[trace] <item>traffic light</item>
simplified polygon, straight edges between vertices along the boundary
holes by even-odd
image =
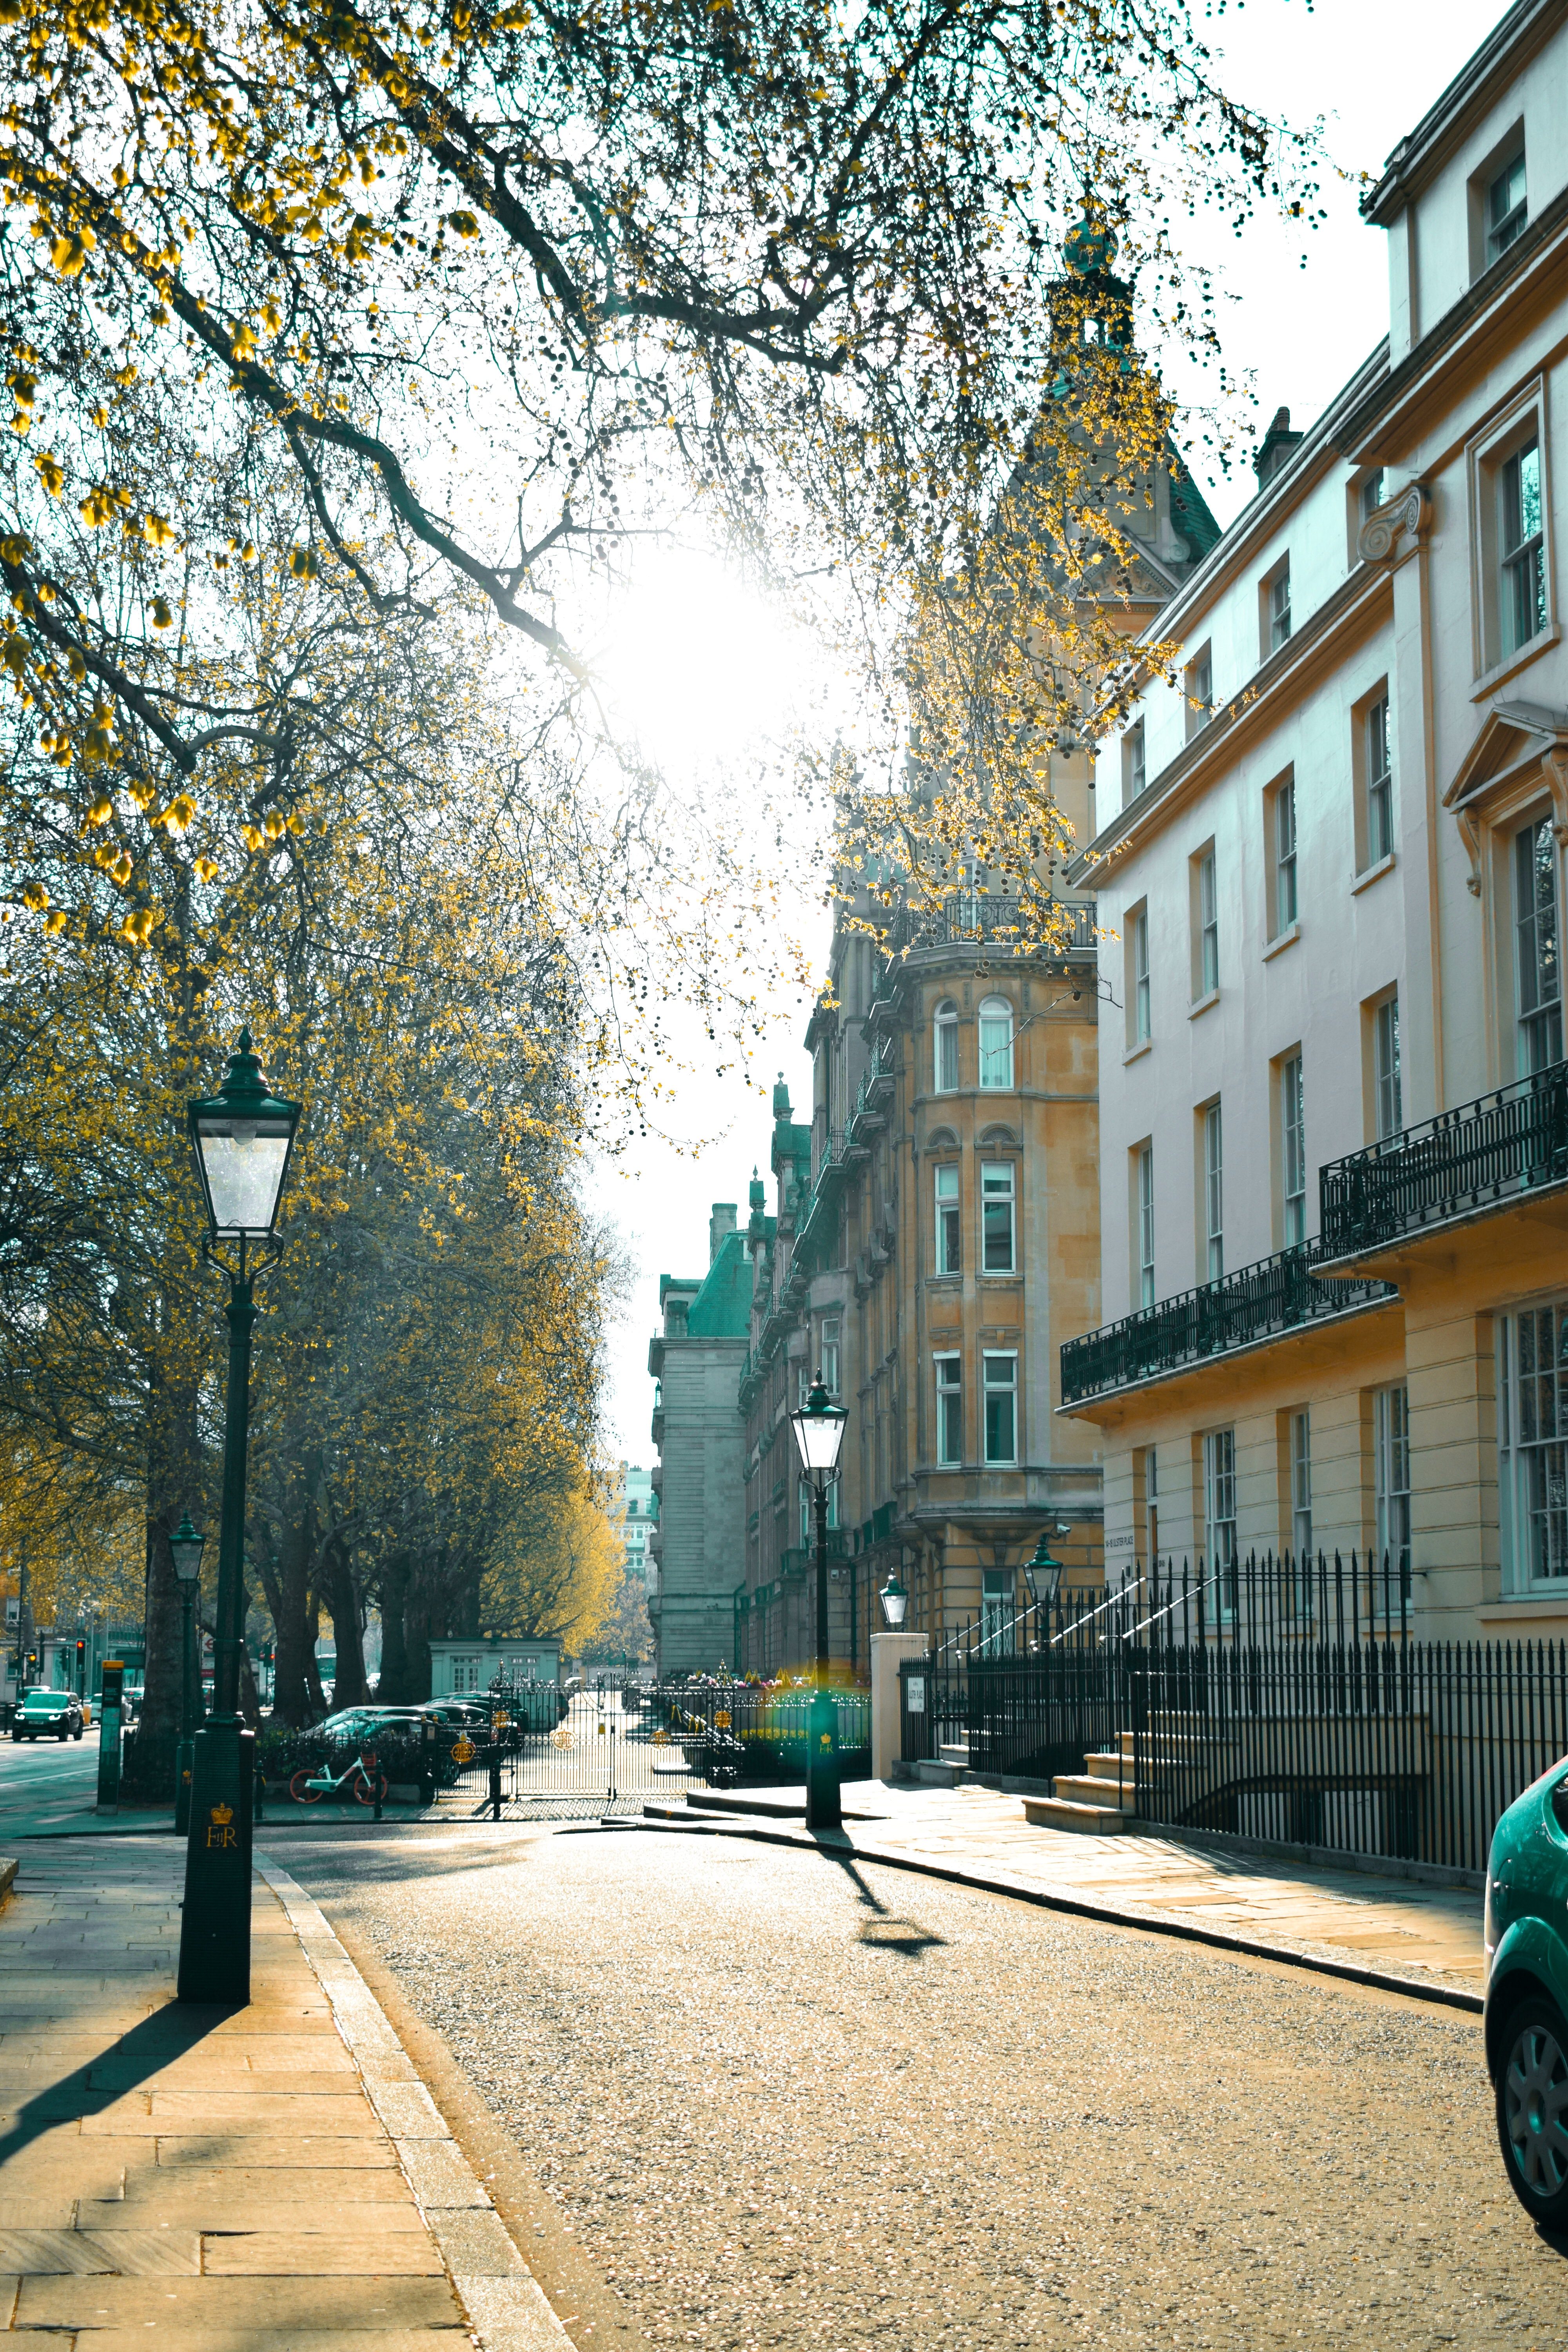
[[[76,1688],[79,1696],[85,1696],[86,1661],[86,1643],[84,1638],[79,1638],[76,1643]]]
[[[37,1648],[31,1648],[26,1652],[26,1680],[36,1680],[38,1672],[39,1657]]]

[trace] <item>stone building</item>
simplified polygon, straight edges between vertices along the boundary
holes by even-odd
[[[1101,921],[1100,1149],[1103,1324],[1065,1351],[1062,1416],[1104,1436],[1108,1559],[1202,1553],[1215,1574],[1238,1553],[1316,1547],[1386,1558],[1424,1634],[1561,1633],[1568,1623],[1568,1092],[1562,1015],[1563,855],[1568,834],[1568,673],[1556,538],[1568,511],[1568,12],[1559,0],[1519,0],[1393,157],[1363,208],[1388,239],[1390,330],[1322,418],[1298,434],[1283,412],[1261,448],[1258,495],[1160,616],[1157,635],[1181,646],[1173,681],[1151,674],[1127,734],[1100,747],[1098,834],[1068,878],[1098,893]]]
[[[747,1346],[753,1269],[731,1203],[715,1203],[710,1220],[710,1267],[701,1278],[660,1277],[662,1325],[649,1344],[648,1371],[658,1381],[651,1433],[660,1456],[650,1476],[658,1516],[647,1535],[648,1601],[660,1679],[714,1669],[731,1656],[734,1592],[743,1556],[742,1445],[736,1395]]]

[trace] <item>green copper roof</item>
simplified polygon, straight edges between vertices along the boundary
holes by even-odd
[[[687,1315],[688,1336],[743,1339],[749,1334],[753,1272],[745,1249],[745,1235],[737,1230],[725,1234],[711,1265]]]
[[[1171,491],[1172,520],[1177,531],[1188,541],[1194,562],[1201,561],[1220,538],[1222,531],[1185,465],[1178,456],[1173,471]]]

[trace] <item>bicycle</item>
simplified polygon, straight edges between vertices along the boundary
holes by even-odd
[[[316,1803],[325,1796],[343,1793],[346,1783],[350,1791],[361,1804],[371,1805],[384,1801],[389,1786],[374,1756],[367,1761],[362,1754],[335,1777],[327,1762],[316,1772],[303,1767],[290,1779],[290,1795],[299,1803]]]

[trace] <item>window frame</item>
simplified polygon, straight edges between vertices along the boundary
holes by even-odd
[[[1140,717],[1124,730],[1121,739],[1122,797],[1124,806],[1142,795],[1147,787],[1147,752],[1145,721]]]
[[[932,1014],[932,1093],[938,1095],[953,1093],[959,1090],[958,1009],[956,1002],[950,998],[939,1003]],[[944,1063],[950,1052],[951,1055],[951,1084],[944,1079]]]
[[[1189,858],[1189,887],[1191,931],[1192,1003],[1203,1003],[1218,992],[1220,974],[1216,845],[1212,837]]]
[[[1230,1424],[1202,1433],[1202,1465],[1204,1526],[1204,1557],[1207,1577],[1214,1580],[1216,1616],[1228,1618],[1236,1613],[1238,1553],[1235,1425]],[[1215,1530],[1226,1530],[1223,1545],[1215,1541]],[[1215,1507],[1228,1503],[1228,1513]]]
[[[977,1034],[979,1041],[979,1086],[983,1091],[1014,1091],[1016,1086],[1015,1061],[1016,1027],[1015,1010],[1011,999],[994,993],[981,1000],[977,1012]],[[986,1026],[995,1026],[1005,1013],[1007,1030],[1005,1049],[986,1043]],[[1005,1076],[1000,1077],[993,1074],[999,1053],[1005,1053]]]
[[[1487,174],[1484,194],[1485,262],[1489,268],[1517,242],[1529,224],[1527,151],[1521,132],[1505,162]],[[1520,183],[1517,195],[1512,192],[1515,173]]]
[[[1134,1148],[1134,1207],[1137,1249],[1137,1303],[1139,1309],[1153,1307],[1157,1298],[1154,1248],[1154,1145],[1152,1138]]]
[[[1509,408],[1467,445],[1469,493],[1474,696],[1480,696],[1528,664],[1558,638],[1552,509],[1552,446],[1545,378],[1538,376],[1523,386]],[[1521,547],[1505,548],[1503,528],[1505,474],[1510,462],[1533,444],[1539,455],[1539,531],[1529,534],[1530,545],[1539,540],[1541,625],[1530,637],[1515,641],[1505,625],[1504,565],[1520,560]]]
[[[1411,1571],[1411,1496],[1408,1384],[1398,1381],[1373,1391],[1373,1475],[1374,1529],[1373,1586],[1383,1574],[1385,1558],[1399,1569],[1399,1590],[1405,1600],[1409,1598]]]
[[[1371,1004],[1373,1141],[1389,1143],[1404,1132],[1402,1063],[1400,1040],[1398,992],[1396,988],[1387,992]]]
[[[1126,1048],[1131,1054],[1152,1042],[1152,995],[1149,967],[1148,907],[1145,899],[1128,910],[1123,919],[1125,975]]]
[[[1498,643],[1500,657],[1507,659],[1535,641],[1549,626],[1545,576],[1544,457],[1539,435],[1514,448],[1499,465],[1496,477],[1499,503],[1497,572],[1499,608]],[[1527,509],[1525,467],[1531,459],[1533,509]],[[1527,593],[1529,626],[1522,625]]]
[[[1289,1414],[1288,1441],[1291,1551],[1298,1567],[1311,1560],[1312,1550],[1312,1520],[1310,1407],[1294,1408]],[[1305,1582],[1310,1605],[1310,1575]]]
[[[1278,1060],[1278,1087],[1280,1185],[1280,1235],[1282,1248],[1300,1247],[1307,1240],[1307,1158],[1305,1131],[1303,1054],[1299,1045]]]
[[[1020,1460],[1018,1392],[1018,1352],[1016,1349],[981,1349],[982,1440],[982,1462],[986,1468],[1016,1467]],[[992,1451],[992,1401],[1005,1399],[1007,1405],[1012,1451],[1005,1454]],[[992,1364],[1007,1364],[1011,1375],[1006,1382],[993,1382],[989,1372]]]
[[[1262,579],[1258,589],[1260,659],[1265,661],[1289,643],[1291,634],[1290,560],[1287,553]]]
[[[962,1173],[959,1160],[939,1162],[933,1170],[933,1193],[935,1236],[932,1268],[937,1278],[960,1276],[963,1270],[962,1229]]]
[[[1224,1144],[1222,1102],[1219,1096],[1199,1108],[1204,1253],[1205,1272],[1200,1279],[1205,1284],[1224,1279]]]
[[[1497,1318],[1499,1499],[1504,1590],[1513,1593],[1568,1593],[1568,1294],[1556,1293],[1522,1305]],[[1554,1360],[1543,1373],[1541,1368],[1540,1322],[1552,1318]],[[1547,1567],[1538,1569],[1539,1548],[1532,1532],[1535,1522],[1542,1522]],[[1524,1363],[1523,1332],[1531,1329],[1530,1365]],[[1529,1412],[1522,1410],[1526,1380],[1532,1385]],[[1552,1382],[1544,1414],[1541,1382]],[[1543,1419],[1552,1423],[1545,1435],[1541,1434]],[[1532,1476],[1536,1463],[1545,1465]]]
[[[1513,1003],[1516,1071],[1520,1077],[1529,1076],[1563,1058],[1563,889],[1553,812],[1537,812],[1514,827],[1509,837],[1508,884],[1512,953]],[[1531,894],[1530,912],[1522,912],[1527,844],[1532,845],[1528,862],[1539,877],[1544,850],[1550,939],[1542,954],[1542,896],[1538,887]],[[1541,992],[1544,967],[1554,967],[1555,993]],[[1526,929],[1531,940],[1529,1002],[1526,982]]]
[[[1211,641],[1197,648],[1184,667],[1183,672],[1184,703],[1186,716],[1185,739],[1192,741],[1210,722],[1214,714],[1213,653]]]
[[[818,1336],[818,1362],[822,1374],[824,1389],[830,1399],[841,1402],[843,1327],[841,1315],[829,1313],[821,1318]]]
[[[1265,794],[1267,816],[1266,862],[1269,892],[1269,942],[1281,939],[1295,929],[1300,919],[1297,813],[1294,770],[1290,770],[1268,787]],[[1215,961],[1217,971],[1217,904]]]
[[[932,1360],[936,1421],[933,1451],[936,1468],[942,1469],[963,1467],[965,1459],[964,1447],[963,1359],[960,1349],[932,1350]],[[954,1417],[957,1424],[957,1452],[950,1451],[948,1442]],[[945,1378],[951,1368],[953,1377]],[[956,1415],[948,1409],[956,1406]]]
[[[1016,1161],[1010,1160],[981,1162],[981,1242],[979,1272],[982,1277],[1016,1277],[1020,1271],[1017,1244],[1017,1170]],[[1005,1266],[990,1265],[992,1209],[1006,1209],[1007,1263]],[[1005,1178],[1005,1190],[993,1187],[993,1179]]]

